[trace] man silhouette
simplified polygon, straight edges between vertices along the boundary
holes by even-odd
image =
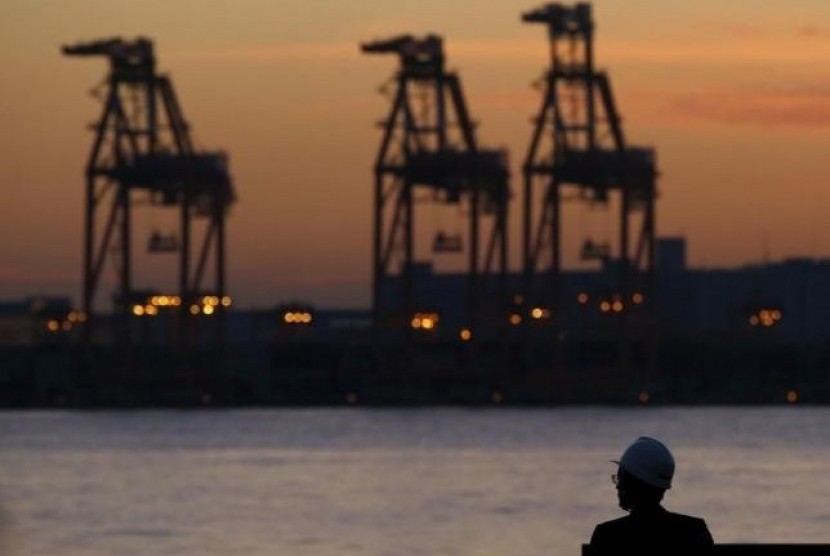
[[[670,512],[663,508],[661,504],[665,491],[671,487],[675,464],[672,454],[661,441],[648,437],[640,437],[627,448],[618,462],[618,471],[612,478],[617,490],[620,507],[630,513],[626,516],[597,525],[589,543],[594,554],[622,554],[634,556],[638,554],[703,554],[713,545],[713,539],[703,519]]]

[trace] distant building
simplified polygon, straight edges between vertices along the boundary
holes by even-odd
[[[745,266],[733,269],[689,270],[684,272],[661,276],[658,300],[661,325],[665,332],[681,336],[693,336],[728,333],[762,334],[771,340],[814,342],[826,340],[830,335],[830,298],[825,294],[826,284],[830,283],[830,259],[790,259],[782,262]]]
[[[686,242],[683,237],[661,238],[657,244],[657,293],[656,306],[661,335],[688,339],[712,337],[758,335],[776,341],[817,342],[830,338],[830,297],[825,294],[826,285],[830,283],[830,259],[791,259],[776,263],[756,264],[724,269],[692,269],[686,267]],[[611,260],[599,270],[565,271],[562,276],[563,307],[532,307],[533,300],[521,299],[521,276],[515,273],[508,276],[509,290],[514,293],[512,303],[520,301],[526,306],[516,309],[526,315],[550,315],[558,320],[561,330],[578,334],[602,326],[603,319],[614,313],[616,301],[624,310],[641,311],[646,301],[641,293],[634,291],[631,299],[623,300],[609,286],[614,283],[615,261]],[[436,333],[456,334],[465,325],[460,321],[467,283],[466,274],[434,274],[429,264],[418,264],[415,270],[415,297],[418,310],[434,311],[441,316]]]
[[[661,238],[657,244],[657,273],[656,308],[661,338],[702,340],[740,337],[786,342],[825,342],[830,336],[830,297],[825,292],[830,280],[830,259],[790,259],[782,262],[747,265],[734,268],[710,269],[687,268],[685,238]],[[539,320],[555,319],[564,335],[578,336],[602,329],[617,309],[642,313],[647,305],[642,292],[631,291],[631,299],[623,299],[610,286],[615,283],[616,261],[610,260],[599,269],[567,271],[562,274],[562,307],[547,307],[522,293],[522,277],[518,272],[507,276],[509,296],[505,314],[498,316],[518,329],[523,319]],[[266,344],[310,338],[355,341],[369,338],[372,326],[370,309],[322,309],[307,303],[288,302],[269,309],[231,310],[226,314],[226,339],[232,344]],[[0,346],[21,346],[66,341],[75,337],[86,316],[71,307],[68,297],[35,297],[0,303]],[[437,337],[458,337],[467,329],[464,319],[468,276],[462,273],[434,273],[430,264],[421,263],[414,266],[415,312],[410,319],[413,324],[429,324],[421,331]],[[175,315],[162,312],[156,317],[136,317],[131,324],[140,331],[139,342],[164,346],[174,334]],[[101,315],[96,343],[111,343],[114,324],[111,315]],[[208,328],[200,326],[195,329],[201,343],[208,340]],[[392,279],[386,294],[392,296],[401,289],[397,279]],[[490,331],[496,335],[504,334],[504,327]]]
[[[0,302],[0,346],[29,346],[39,343],[50,342],[65,339],[75,331],[76,327],[86,319],[80,312],[72,310],[69,298],[63,297],[36,296],[18,300]]]
[[[678,237],[660,238],[656,243],[656,259],[658,271],[663,274],[677,272],[683,272],[686,268],[686,243],[684,238]]]

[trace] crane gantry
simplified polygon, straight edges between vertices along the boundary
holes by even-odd
[[[509,175],[506,151],[480,148],[457,73],[446,70],[442,37],[434,35],[419,37],[402,35],[389,39],[364,43],[361,47],[365,54],[396,54],[400,64],[394,78],[396,86],[388,116],[382,123],[383,133],[375,164],[373,255],[373,318],[378,334],[412,337],[412,324],[422,307],[424,287],[418,284],[415,270],[415,251],[416,191],[430,192],[423,202],[445,205],[463,205],[466,209],[466,241],[439,232],[433,243],[435,250],[452,250],[466,256],[467,283],[463,300],[441,300],[445,303],[463,303],[462,326],[470,338],[483,338],[503,324],[506,292],[507,250],[506,228],[509,194]]]
[[[62,47],[63,55],[75,57],[102,57],[110,62],[104,88],[102,113],[94,127],[95,134],[86,167],[86,194],[83,272],[83,309],[89,319],[84,340],[90,341],[98,313],[103,271],[108,260],[117,266],[118,279],[113,298],[115,313],[120,323],[118,337],[123,347],[134,342],[135,331],[129,320],[134,316],[159,309],[177,312],[180,329],[176,337],[183,343],[186,339],[187,322],[209,306],[208,313],[219,313],[231,303],[225,289],[225,218],[235,195],[225,152],[203,152],[195,149],[187,123],[169,77],[156,71],[156,60],[152,40],[141,37],[133,40],[114,38],[79,43]],[[177,252],[178,256],[178,283],[162,305],[160,291],[138,288],[134,282],[133,207],[140,197],[152,206],[179,209],[178,236],[163,236],[155,232],[149,242],[149,251]],[[209,262],[212,257],[212,284],[208,284]]]
[[[550,45],[550,65],[545,74],[541,107],[537,116],[523,167],[524,188],[523,231],[524,290],[531,303],[550,305],[556,315],[565,315],[562,280],[563,194],[568,189],[577,191],[576,198],[596,206],[611,207],[609,199],[618,198],[619,213],[616,251],[609,244],[586,239],[582,251],[583,258],[599,258],[610,263],[610,281],[601,292],[592,292],[592,303],[614,308],[608,315],[619,320],[616,332],[621,342],[621,359],[625,362],[633,309],[652,311],[655,295],[655,207],[657,174],[654,149],[628,146],[607,73],[595,69],[593,43],[594,28],[590,4],[581,2],[573,5],[550,3],[522,14],[522,22],[545,25]],[[557,329],[568,324],[557,318],[550,321]],[[637,242],[632,250],[632,238]]]

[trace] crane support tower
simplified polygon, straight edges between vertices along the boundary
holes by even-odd
[[[367,54],[393,54],[399,57],[400,66],[394,78],[395,88],[388,117],[380,124],[383,133],[375,164],[373,243],[373,320],[377,334],[412,338],[413,315],[419,311],[415,270],[416,204],[459,205],[465,209],[466,245],[442,235],[436,236],[436,247],[441,243],[454,251],[463,251],[468,279],[464,299],[453,300],[463,304],[463,324],[467,331],[461,335],[479,340],[494,332],[505,318],[507,255],[506,226],[509,195],[509,174],[506,151],[480,149],[457,74],[446,70],[442,38],[433,34],[420,38],[405,35],[362,44],[360,49]]]
[[[610,261],[615,267],[615,276],[608,290],[616,302],[608,315],[619,320],[617,332],[624,345],[628,339],[632,295],[642,315],[653,310],[655,279],[655,155],[653,149],[627,146],[608,76],[594,67],[593,37],[594,27],[589,3],[569,5],[552,3],[522,14],[523,23],[546,25],[550,42],[551,64],[545,75],[543,97],[524,164],[523,249],[525,291],[529,298],[545,297],[541,302],[551,304],[555,315],[564,302],[562,286],[562,214],[563,190],[577,188],[577,198],[592,204],[610,207],[609,198],[619,196],[618,245],[616,250],[586,242],[588,255]],[[552,318],[555,328],[564,324]]]
[[[65,56],[82,57],[97,56],[109,59],[110,71],[102,88],[103,110],[94,128],[95,135],[86,168],[86,194],[83,273],[83,308],[89,319],[84,338],[89,343],[99,310],[103,272],[108,259],[117,267],[118,279],[113,298],[119,341],[128,346],[134,342],[135,331],[129,321],[149,304],[148,291],[136,288],[133,278],[133,206],[139,202],[149,203],[150,207],[178,209],[178,237],[163,237],[155,232],[150,240],[149,250],[178,252],[178,283],[162,296],[155,296],[167,310],[175,310],[180,327],[176,336],[183,344],[188,336],[189,322],[210,305],[209,314],[218,316],[231,302],[225,291],[225,217],[235,197],[226,154],[222,152],[199,152],[194,148],[189,129],[169,77],[157,73],[152,41],[145,38],[130,40],[112,38],[66,46],[61,50]],[[221,302],[203,304],[205,298]]]

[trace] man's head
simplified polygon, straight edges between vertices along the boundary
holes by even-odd
[[[673,457],[668,449],[658,440],[648,437],[640,437],[626,449],[618,463],[618,471],[616,483],[620,506],[627,511],[639,507],[659,504],[665,491],[670,488],[675,466]]]

